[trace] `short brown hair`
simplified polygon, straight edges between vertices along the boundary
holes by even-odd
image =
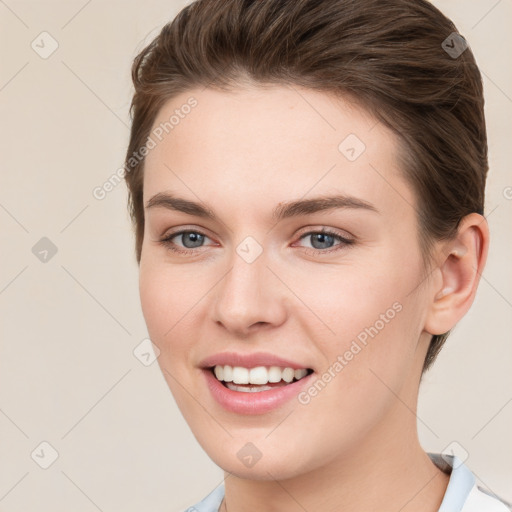
[[[173,21],[165,25],[157,37],[138,54],[133,63],[132,75],[135,91],[131,104],[132,128],[125,164],[125,177],[129,190],[128,206],[136,234],[136,257],[139,264],[144,233],[143,179],[144,159],[134,161],[133,157],[145,144],[157,115],[164,103],[178,94],[199,86],[228,90],[249,80],[258,84],[292,84],[352,98],[398,135],[402,171],[415,192],[418,205],[419,238],[424,254],[428,254],[432,241],[451,238],[456,232],[460,219],[473,212],[483,214],[485,183],[488,167],[482,79],[473,55],[453,23],[426,0],[197,0],[181,10]],[[425,359],[424,370],[432,364],[449,333],[433,336]]]

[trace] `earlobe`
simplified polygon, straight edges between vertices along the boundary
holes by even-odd
[[[425,325],[425,331],[433,335],[445,333],[452,329],[468,310],[473,302],[481,275],[486,261],[489,241],[489,232],[486,219],[481,215],[474,213],[467,216],[461,221],[455,238],[442,243],[439,248],[439,266],[438,271],[441,277],[441,287],[438,279],[436,288],[432,290],[432,297]]]

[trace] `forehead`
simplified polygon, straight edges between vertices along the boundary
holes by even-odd
[[[293,86],[246,87],[227,92],[208,89],[194,89],[173,98],[164,105],[154,122],[151,133],[156,145],[146,157],[144,184],[144,203],[153,195],[166,189],[179,190],[190,197],[191,193],[211,203],[225,204],[226,200],[243,202],[279,201],[306,195],[336,192],[358,196],[370,201],[387,202],[393,208],[399,194],[411,203],[412,195],[403,179],[397,163],[397,140],[395,135],[367,112],[350,101],[321,92]]]

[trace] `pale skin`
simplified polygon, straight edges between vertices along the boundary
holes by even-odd
[[[153,126],[165,121],[193,95],[199,104],[147,155],[144,180],[144,206],[155,194],[165,192],[202,204],[215,213],[215,220],[157,206],[147,208],[140,269],[140,300],[150,336],[161,352],[158,361],[179,408],[201,446],[225,474],[225,499],[220,509],[232,512],[358,511],[403,512],[437,512],[450,478],[436,467],[419,444],[415,415],[421,371],[431,335],[447,332],[462,318],[472,303],[486,259],[489,237],[486,219],[475,213],[463,218],[456,238],[434,244],[432,267],[426,273],[419,244],[415,194],[398,169],[396,136],[359,107],[321,92],[282,85],[266,88],[243,86],[230,93],[196,88],[166,102]],[[365,328],[373,324],[397,301],[403,308],[307,406],[293,399],[278,409],[259,415],[242,415],[224,410],[208,391],[199,364],[206,356],[221,352],[269,352],[300,362],[321,375]],[[272,210],[286,202],[336,194],[354,197],[375,208],[339,208],[273,221]],[[349,161],[337,147],[352,132],[367,146],[355,161]],[[254,262],[248,263],[235,252],[238,245],[251,235],[264,251]],[[251,469],[242,464],[236,453],[251,441],[263,455]],[[205,235],[201,246],[185,235],[172,238],[175,247],[190,253],[175,253],[159,240],[184,229]],[[354,242],[348,245],[333,237],[323,241],[304,234],[324,228]]]

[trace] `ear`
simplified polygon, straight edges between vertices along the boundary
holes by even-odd
[[[487,222],[483,216],[476,213],[472,213],[462,219],[455,238],[440,243],[437,255],[438,268],[436,272],[439,278],[431,280],[432,285],[430,306],[428,311],[424,330],[433,335],[447,333],[463,317],[473,303],[480,277],[486,262],[489,243],[489,230]]]

